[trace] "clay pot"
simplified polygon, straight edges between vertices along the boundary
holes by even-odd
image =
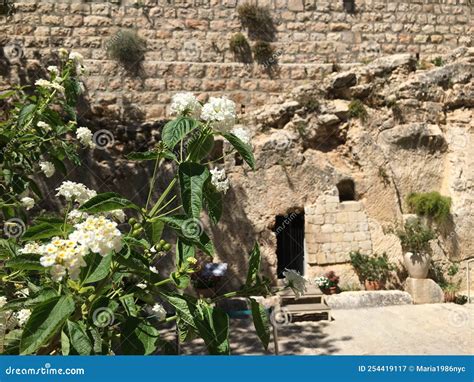
[[[381,281],[373,281],[365,280],[364,285],[365,285],[365,289],[368,291],[380,290],[384,288],[384,283]]]
[[[423,279],[427,278],[428,273],[431,261],[431,257],[427,254],[414,254],[411,252],[406,252],[404,256],[404,263],[410,277],[416,279]]]
[[[329,294],[337,294],[337,287],[330,287],[329,290]]]

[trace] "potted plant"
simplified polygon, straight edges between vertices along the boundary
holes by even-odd
[[[401,241],[402,248],[405,252],[404,259],[404,263],[410,277],[417,279],[423,279],[427,277],[431,261],[430,252],[430,247],[429,242],[435,237],[434,232],[421,222],[420,218],[415,218],[407,221],[404,226],[404,230],[398,231],[398,235]]]
[[[221,281],[225,275],[227,271],[228,265],[227,263],[222,263],[204,262],[199,265],[198,271],[192,274],[192,282],[195,289],[199,296],[209,298],[214,296],[216,292],[215,288]]]
[[[376,254],[372,256],[362,254],[359,252],[351,252],[350,255],[351,263],[360,280],[364,283],[366,290],[377,290],[384,289],[385,283],[389,276],[391,271],[395,269],[394,265],[390,263],[386,254],[378,255]]]
[[[336,275],[334,271],[330,271],[326,273],[325,272],[324,276],[318,277],[315,280],[315,284],[320,288],[323,293],[328,294],[334,294],[338,293],[339,289],[338,288],[339,276]]]

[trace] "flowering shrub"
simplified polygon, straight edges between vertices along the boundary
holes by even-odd
[[[339,282],[339,276],[336,275],[334,271],[328,271],[322,276],[318,277],[315,279],[315,283],[320,289],[325,290],[326,290],[333,287],[337,287]]]
[[[58,187],[56,196],[65,202],[61,216],[36,217],[23,235],[0,240],[0,260],[5,264],[1,271],[0,312],[6,324],[0,338],[5,354],[149,354],[172,351],[173,346],[160,337],[160,325],[175,320],[181,342],[197,336],[202,337],[210,354],[230,354],[228,316],[215,303],[221,299],[237,296],[250,298],[256,331],[266,349],[269,341],[269,321],[266,310],[250,296],[270,294],[269,280],[260,275],[260,249],[256,244],[249,255],[249,268],[245,283],[239,290],[208,299],[197,298],[186,292],[191,276],[195,277],[198,251],[210,256],[214,255],[214,246],[199,220],[204,209],[213,224],[217,224],[223,212],[223,194],[230,186],[223,169],[208,169],[207,155],[211,152],[216,134],[223,136],[252,169],[255,165],[251,147],[243,131],[232,132],[232,125],[236,118],[234,105],[230,100],[213,98],[202,107],[190,93],[180,93],[173,98],[171,109],[177,116],[163,127],[162,141],[149,151],[129,154],[128,160],[155,162],[148,200],[145,206],[140,206],[116,193],[110,192],[98,194],[81,184],[65,181]],[[67,157],[78,161],[73,149],[60,135],[76,128],[74,123],[60,124],[59,116],[48,106],[61,85],[68,94],[66,79],[58,81],[53,73],[54,86],[41,81],[39,104],[29,108],[28,122],[24,122],[25,112],[20,112],[21,125],[30,124],[21,134],[38,129],[38,122],[44,120],[54,133],[46,150],[28,152],[25,162],[40,158],[46,151],[52,164]],[[158,260],[174,248],[160,237],[165,227],[175,232],[175,270],[166,276],[158,267]],[[165,161],[173,163],[177,173],[157,200],[151,200],[159,170]],[[287,285],[299,294],[305,291],[304,279],[295,272],[287,271]],[[78,129],[77,138],[85,146],[93,148],[92,136],[87,129]],[[68,71],[76,71],[81,61],[75,55],[60,73],[65,79]],[[175,208],[170,207],[177,197],[179,192],[181,204]],[[43,163],[46,177],[51,174],[51,166]],[[44,135],[31,138],[41,146]],[[31,206],[31,200],[22,200],[26,210]],[[17,166],[8,161],[6,170]],[[13,186],[7,194],[16,197]],[[26,144],[19,138],[19,148]],[[19,191],[27,190],[26,184]]]

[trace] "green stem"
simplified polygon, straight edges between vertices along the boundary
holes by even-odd
[[[172,279],[171,278],[167,278],[167,279],[162,280],[154,284],[154,286],[159,286],[164,285],[172,281]]]
[[[152,178],[150,184],[149,191],[146,204],[146,210],[148,210],[148,208],[151,198],[154,187],[156,180],[157,171],[159,166],[160,161],[160,157],[158,156],[155,161],[155,163]]]
[[[168,215],[176,211],[177,211],[182,208],[182,205],[179,206],[162,214],[157,217],[163,217]]]
[[[153,217],[157,212],[159,208],[173,188],[177,181],[177,176],[175,176],[158,200],[155,204],[150,212],[149,217]]]
[[[177,197],[175,194],[168,202],[156,211],[157,214],[163,210],[177,198]]]
[[[172,316],[165,319],[165,322],[170,322],[175,320],[179,317],[176,315],[174,316]]]

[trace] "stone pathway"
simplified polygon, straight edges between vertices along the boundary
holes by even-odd
[[[349,355],[457,355],[474,353],[474,304],[461,306],[453,304],[429,304],[425,305],[407,305],[332,311],[335,320],[331,322],[324,321],[314,322],[309,321],[292,323],[279,327],[279,339],[280,354]],[[265,354],[249,319],[231,319],[231,345],[233,354]],[[196,340],[182,347],[183,354],[198,354],[203,352],[202,341]],[[273,351],[273,344],[271,344],[269,354]]]

